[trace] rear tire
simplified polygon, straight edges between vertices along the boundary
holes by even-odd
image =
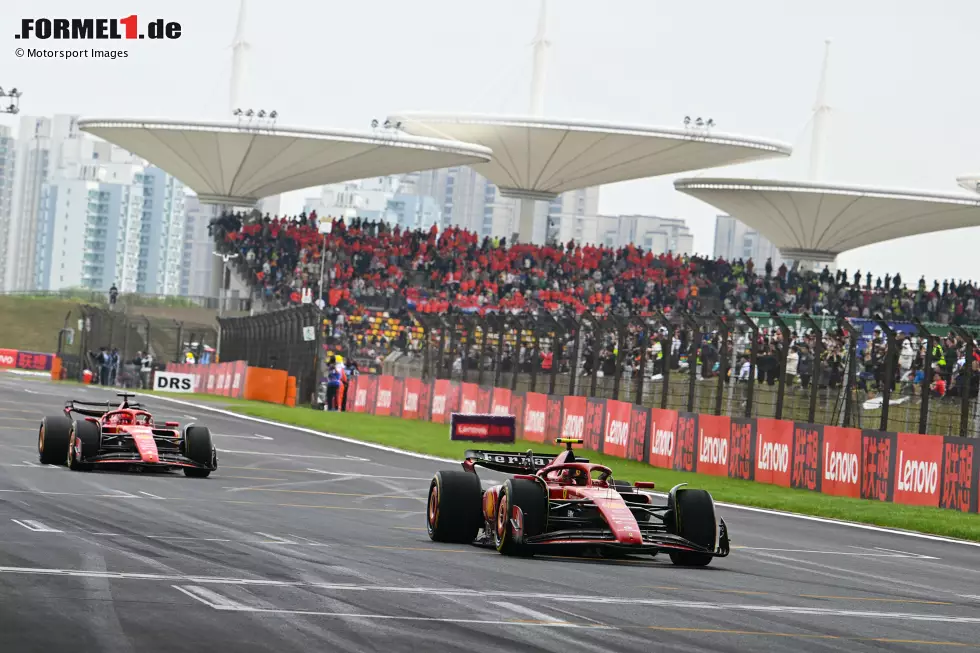
[[[452,543],[470,543],[475,540],[483,521],[482,508],[483,492],[480,480],[476,473],[456,470],[436,472],[430,484],[427,503],[426,526],[430,539],[437,542]]]
[[[190,426],[185,429],[183,437],[183,452],[185,457],[198,464],[204,466],[199,468],[184,467],[185,476],[193,478],[207,478],[213,469],[217,467],[216,451],[213,445],[212,437],[208,428],[201,426]]]
[[[515,542],[512,531],[511,518],[513,507],[519,507],[523,515],[523,537],[543,534],[546,525],[548,506],[548,497],[545,490],[535,481],[527,479],[508,479],[502,487],[498,499],[494,532],[494,541],[496,549],[504,555],[529,555],[529,548]]]
[[[674,527],[676,534],[696,544],[711,549],[715,546],[716,531],[718,527],[712,498],[707,491],[696,489],[679,489],[676,494],[674,507],[675,521]],[[705,567],[712,561],[713,555],[683,551],[669,553],[670,559],[675,565],[695,567]]]
[[[38,456],[40,464],[53,465],[64,465],[67,459],[72,421],[64,416],[51,416],[43,418],[39,429],[38,440]]]
[[[101,427],[97,424],[84,420],[74,420],[69,439],[69,448],[66,458],[68,469],[75,471],[92,471],[93,464],[80,462],[76,458],[75,453],[76,445],[80,444],[83,457],[97,454],[101,449],[102,438]]]

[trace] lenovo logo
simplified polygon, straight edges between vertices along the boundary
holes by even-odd
[[[623,421],[615,421],[611,420],[607,429],[605,440],[606,444],[625,446],[628,440],[629,424]]]
[[[0,365],[5,366],[11,366],[11,367],[15,365],[15,357],[7,355],[0,355]]]
[[[355,399],[355,406],[366,406],[367,400],[367,389],[361,389],[357,391]]]
[[[727,439],[708,436],[705,436],[702,431],[700,435],[700,445],[699,462],[710,464],[727,465],[728,461],[728,444]]]
[[[464,399],[462,403],[462,408],[461,412],[464,413],[471,414],[476,413],[476,401],[474,400]]]
[[[545,413],[542,411],[529,411],[527,414],[527,418],[525,424],[525,430],[535,433],[543,433],[545,429]]]
[[[432,412],[436,415],[440,415],[445,413],[446,399],[445,395],[438,395],[434,397],[433,402]]]
[[[830,481],[852,484],[857,484],[859,479],[859,463],[857,454],[831,450],[830,444],[828,442],[825,446],[824,471],[824,479]]]
[[[417,393],[406,393],[403,408],[405,411],[412,412],[417,411],[418,407],[419,398]]]
[[[509,405],[505,404],[497,404],[493,406],[492,414],[495,415],[506,416],[510,414],[510,410]]]
[[[934,462],[919,461],[910,459],[904,461],[904,452],[900,450],[899,454],[898,465],[899,476],[898,481],[898,490],[924,494],[934,494],[937,488],[939,475],[938,470],[938,464]]]
[[[391,404],[391,400],[392,394],[390,390],[383,390],[379,391],[378,398],[378,404],[377,404],[379,408],[390,408]]]
[[[567,415],[564,422],[561,437],[566,438],[581,439],[584,432],[584,416],[576,415]]]
[[[674,452],[674,432],[671,430],[659,429],[655,429],[655,433],[651,453],[654,455],[658,455],[672,457]]]
[[[765,442],[762,434],[760,432],[759,437],[759,442],[758,469],[763,470],[770,470],[784,473],[788,471],[789,455],[789,445],[771,442]]]

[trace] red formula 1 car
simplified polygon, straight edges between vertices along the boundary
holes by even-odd
[[[122,401],[115,407],[109,402],[86,402],[69,400],[64,407],[64,415],[44,417],[40,426],[38,440],[39,461],[43,464],[67,465],[69,469],[87,471],[97,466],[168,470],[181,467],[187,477],[205,478],[217,468],[217,457],[208,428],[191,424],[181,429],[177,422],[155,423],[151,414],[138,403],[128,403],[133,394],[121,393]]]
[[[433,541],[492,545],[504,555],[532,555],[536,553],[598,553],[603,555],[668,553],[673,563],[685,566],[705,566],[714,558],[729,555],[729,540],[726,522],[716,515],[714,501],[708,491],[675,486],[664,501],[649,491],[655,484],[615,481],[609,468],[575,456],[571,447],[584,441],[559,438],[556,442],[568,445],[558,456],[478,450],[467,451],[462,471],[438,471],[429,486],[426,530]],[[483,490],[475,466],[515,475],[504,483]]]

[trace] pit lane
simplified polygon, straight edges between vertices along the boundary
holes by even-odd
[[[152,399],[145,401],[160,418],[187,421],[190,414],[212,427],[220,458],[220,470],[206,480],[154,474],[80,473],[36,464],[36,426],[43,413],[58,413],[67,394],[100,400],[111,393],[0,375],[0,650],[191,651],[217,645],[233,651],[368,650],[590,650],[601,647],[625,651],[676,650],[926,650],[979,641],[977,548],[723,508],[736,547],[731,556],[701,570],[680,569],[663,560],[601,561],[554,557],[515,561],[475,547],[434,544],[424,533],[424,500],[428,477],[446,464],[390,453]]]

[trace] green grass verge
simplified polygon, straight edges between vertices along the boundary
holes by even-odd
[[[586,455],[591,461],[609,466],[619,478],[631,481],[655,481],[659,489],[666,490],[680,482],[708,490],[718,501],[897,528],[976,541],[980,541],[980,515],[932,508],[830,496],[812,492],[740,480],[662,469],[589,451]],[[354,413],[334,413],[204,395],[172,395],[184,399],[201,399],[239,413],[420,453],[461,460],[464,451],[475,445],[449,441],[447,425]],[[558,448],[519,440],[515,445],[500,448],[558,453]]]
[[[53,298],[42,301],[18,296],[0,296],[0,348],[6,348],[47,353],[56,352],[59,331],[63,328],[66,315],[71,312],[68,327],[77,328],[77,321],[80,316],[77,302]]]

